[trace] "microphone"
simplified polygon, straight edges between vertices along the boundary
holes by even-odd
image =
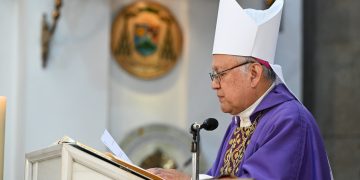
[[[214,118],[209,118],[207,119],[206,119],[200,127],[200,129],[203,128],[208,131],[210,131],[215,130],[218,126],[218,121]]]
[[[201,125],[196,123],[193,123],[191,126],[191,131],[195,132],[198,128],[199,130],[202,129],[206,129],[204,130],[210,131],[215,130],[218,126],[218,121],[214,118],[209,118],[205,120]]]

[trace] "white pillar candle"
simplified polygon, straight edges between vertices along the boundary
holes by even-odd
[[[4,156],[4,152],[5,128],[5,123],[6,105],[6,97],[2,96],[0,96],[0,180],[3,180],[3,172]]]

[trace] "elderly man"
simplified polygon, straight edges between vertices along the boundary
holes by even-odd
[[[280,83],[276,85],[276,75],[271,68],[269,68],[254,58],[224,55],[214,55],[213,68],[216,73],[212,74],[212,86],[217,92],[221,106],[222,111],[232,114],[234,117],[227,131],[215,162],[213,166],[207,173],[212,176],[226,176],[249,177],[257,179],[331,179],[331,174],[323,143],[317,126],[313,117],[306,109],[288,90],[284,84]]]
[[[283,0],[276,0],[270,8],[266,10],[243,9],[235,0],[220,0],[217,24],[214,43],[212,67],[213,71],[210,75],[212,88],[216,91],[222,111],[234,115],[221,144],[216,160],[207,174],[214,177],[248,177],[260,180],[277,179],[313,180],[333,179],[322,139],[315,121],[311,114],[288,89],[284,82],[281,71],[281,67],[273,63],[274,59],[279,27],[283,5]],[[166,179],[189,179],[190,177],[175,170],[150,169],[150,171]]]

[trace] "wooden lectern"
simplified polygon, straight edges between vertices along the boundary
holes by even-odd
[[[64,144],[59,144],[40,150],[26,154],[26,161],[25,180],[136,180],[140,179],[157,180],[161,180],[161,178],[144,170],[139,167],[132,165],[113,157],[108,156],[93,149],[79,143],[62,143]]]

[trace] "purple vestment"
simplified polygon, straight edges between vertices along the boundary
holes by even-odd
[[[279,84],[267,94],[249,118],[252,122],[259,113],[263,113],[251,138],[250,142],[245,151],[242,161],[239,166],[238,177],[250,177],[259,180],[270,180],[274,179],[279,180],[331,180],[331,172],[324,146],[318,127],[311,113],[300,103],[296,99],[283,84]],[[223,165],[225,151],[234,129],[238,126],[233,120],[228,128],[224,137],[216,159],[212,167],[206,174],[216,177],[220,175],[220,169]]]

